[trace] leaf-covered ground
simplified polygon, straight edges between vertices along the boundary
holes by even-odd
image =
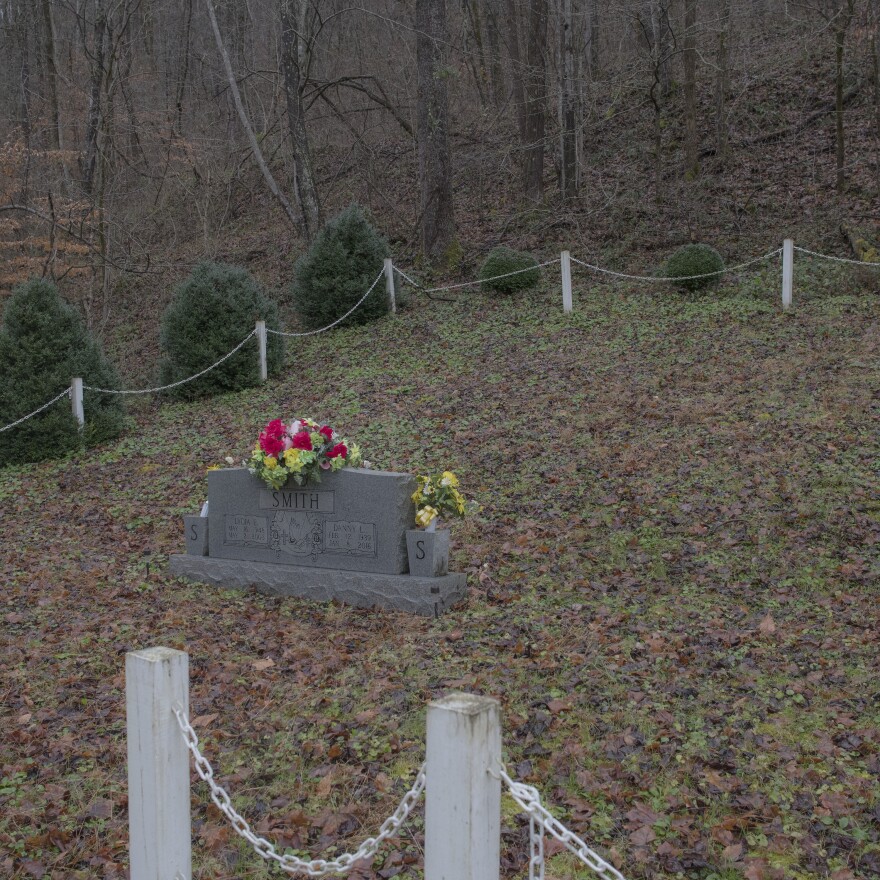
[[[465,290],[454,304],[418,298],[397,319],[299,341],[288,350],[285,378],[257,391],[191,404],[143,404],[121,442],[61,461],[0,472],[3,643],[0,647],[0,875],[11,878],[124,878],[127,840],[123,670],[125,651],[161,644],[186,649],[191,661],[191,712],[207,753],[255,829],[296,852],[332,855],[355,845],[391,812],[423,758],[425,702],[452,688],[491,694],[502,700],[506,759],[514,775],[538,786],[561,818],[634,878],[789,880],[880,876],[880,671],[878,619],[880,568],[880,305],[877,282],[800,262],[794,312],[778,311],[778,265],[700,297],[576,281],[574,315],[561,314],[557,278],[537,292],[499,301]],[[413,471],[452,467],[484,511],[454,530],[454,567],[469,573],[470,600],[439,621],[205,588],[169,578],[165,559],[182,548],[181,519],[205,498],[205,467],[245,455],[265,420],[300,413],[327,419],[360,443],[375,466]],[[260,878],[275,873],[234,837],[198,782],[193,785],[194,859],[198,878]],[[356,878],[421,877],[421,815]],[[504,803],[504,877],[524,877],[528,831],[510,803]],[[586,877],[565,853],[551,856],[548,877]]]

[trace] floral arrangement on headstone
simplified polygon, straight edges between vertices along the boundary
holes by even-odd
[[[417,525],[429,531],[435,530],[439,520],[444,517],[462,518],[479,506],[474,502],[468,502],[459,490],[459,480],[453,472],[445,471],[434,476],[417,476],[418,487],[411,497],[416,506],[415,520]]]
[[[250,472],[261,478],[270,488],[279,489],[291,478],[297,485],[320,481],[322,473],[338,471],[347,466],[358,466],[362,460],[361,452],[357,444],[351,443],[328,425],[323,425],[309,418],[299,418],[287,424],[280,419],[271,420],[261,431],[248,462]]]

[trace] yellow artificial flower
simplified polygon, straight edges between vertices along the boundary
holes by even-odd
[[[207,467],[207,471],[213,471],[221,469],[221,466],[217,465],[212,465]]]
[[[283,452],[284,463],[295,473],[302,471],[302,450],[291,448]]]
[[[438,511],[434,508],[428,505],[418,510],[415,517],[416,523],[424,528],[428,526],[438,515]]]
[[[271,456],[267,456],[264,460],[264,464],[269,470],[276,468],[278,464],[277,459]]]
[[[450,471],[444,471],[440,483],[441,486],[450,487],[458,487],[459,483],[458,479],[454,473]]]

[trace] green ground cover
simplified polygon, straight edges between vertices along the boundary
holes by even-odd
[[[466,290],[454,304],[419,297],[396,318],[291,344],[283,377],[260,389],[191,404],[142,404],[121,441],[62,460],[0,471],[0,614],[4,620],[0,648],[0,873],[7,878],[112,878],[125,876],[127,853],[123,667],[125,651],[161,644],[186,649],[191,657],[191,715],[209,756],[255,829],[296,852],[335,855],[374,831],[408,786],[423,757],[425,702],[450,689],[468,689],[502,699],[506,760],[514,776],[537,785],[562,819],[618,864],[627,878],[850,880],[880,876],[880,614],[880,306],[876,284],[800,261],[793,313],[778,310],[778,267],[697,296],[605,285],[576,276],[574,315],[563,316],[556,280],[513,298],[491,298]],[[374,466],[414,472],[451,467],[484,510],[454,530],[454,568],[469,573],[469,603],[438,621],[208,589],[170,579],[164,560],[183,545],[180,516],[202,503],[208,466],[244,456],[267,419],[297,414],[326,419],[359,443]],[[230,833],[199,783],[193,785],[196,878],[261,878],[274,873]],[[415,816],[396,848],[386,847],[359,878],[420,877],[421,818]],[[526,869],[527,827],[507,802],[504,809],[503,876],[522,877]],[[565,854],[554,854],[547,877],[587,877]]]

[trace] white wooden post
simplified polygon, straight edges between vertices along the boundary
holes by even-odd
[[[130,849],[130,880],[191,880],[191,837],[189,753],[172,707],[179,704],[188,714],[188,654],[161,646],[126,654],[126,692]]]
[[[429,704],[427,711],[425,849],[425,880],[498,880],[500,872],[500,781],[494,774],[500,765],[501,749],[500,710],[497,700],[468,694],[454,693]]]
[[[258,340],[259,352],[259,358],[260,378],[261,382],[265,382],[267,378],[267,354],[266,350],[267,344],[267,338],[265,322],[261,320],[256,322],[256,335]]]
[[[782,301],[783,309],[786,310],[792,305],[793,277],[793,239],[785,239],[783,246],[783,264],[782,287]]]
[[[570,252],[566,250],[561,252],[562,295],[563,297],[563,308],[565,313],[571,313],[573,305],[572,298],[571,266],[570,261]]]
[[[384,269],[386,284],[386,292],[388,297],[390,310],[392,314],[396,314],[396,302],[394,281],[393,262],[391,258],[386,258],[384,261]]]
[[[84,427],[83,387],[83,379],[78,377],[71,380],[71,397],[72,411],[80,429]]]

